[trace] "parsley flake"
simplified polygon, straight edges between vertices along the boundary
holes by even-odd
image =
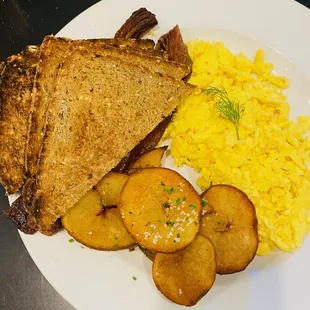
[[[114,244],[114,248],[118,248],[118,244]]]
[[[221,221],[217,221],[216,224],[219,225],[223,223]]]
[[[160,220],[157,220],[157,222],[162,223],[164,221]]]
[[[166,222],[166,223],[168,226],[173,227],[174,226],[174,222],[173,222],[169,220],[169,221]]]
[[[180,238],[180,233],[177,233],[176,237],[177,235],[177,238]]]
[[[70,238],[72,239],[69,239],[70,244],[71,243],[74,242],[74,239]]]
[[[118,237],[116,236],[114,236],[114,240],[118,240]]]
[[[132,278],[135,282],[137,279],[134,275]]]
[[[171,194],[177,190],[173,187],[169,188],[165,188],[164,191],[164,192],[168,192],[166,193]]]
[[[191,210],[193,210],[197,207],[193,204],[190,204],[189,206]]]
[[[149,220],[146,225],[146,226],[151,225],[151,222]]]
[[[207,204],[209,202],[205,199],[202,199],[202,205],[204,208]]]
[[[106,201],[103,200],[102,203],[103,207],[106,207],[107,205]]]
[[[163,203],[162,206],[166,209],[170,207],[168,206],[170,206],[168,202]]]
[[[162,186],[166,186],[161,180],[160,185]]]
[[[195,221],[194,224],[197,225],[198,225],[198,222]]]
[[[179,197],[176,201],[176,203],[178,206],[181,202],[181,199]]]
[[[186,201],[186,197],[183,197],[183,201]]]

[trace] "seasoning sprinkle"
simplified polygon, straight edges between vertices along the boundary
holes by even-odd
[[[162,205],[165,209],[169,208],[169,203],[167,202],[163,203]]]
[[[189,206],[191,210],[193,210],[197,207],[193,204],[190,204]]]
[[[166,223],[168,226],[173,227],[174,226],[174,222],[173,222],[169,220],[169,221],[166,222]]]
[[[173,187],[169,188],[165,188],[164,191],[164,192],[168,192],[166,193],[171,194],[177,190]]]
[[[207,204],[209,202],[205,199],[202,199],[202,205],[204,208]]]
[[[74,239],[70,238],[72,239],[69,239],[70,244],[71,243],[74,242]]]
[[[132,278],[135,282],[137,279],[134,275]]]

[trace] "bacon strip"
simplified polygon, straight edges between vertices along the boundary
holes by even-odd
[[[168,60],[187,65],[191,68],[193,63],[188,53],[188,50],[186,45],[183,41],[183,39],[178,25],[177,24],[174,28],[167,33],[161,36],[156,45],[155,49],[157,50],[166,52],[168,56]]]
[[[15,224],[18,229],[27,234],[33,234],[37,231],[28,225],[29,217],[24,207],[24,204],[21,196],[15,200],[12,204],[9,209],[5,210],[4,209],[4,213],[7,217],[9,219]]]
[[[145,8],[141,8],[136,11],[132,13],[132,14],[115,34],[115,38],[134,38],[138,39],[148,32],[155,26],[159,23],[158,22],[155,15],[149,11]]]

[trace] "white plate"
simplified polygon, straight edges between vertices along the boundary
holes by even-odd
[[[267,59],[273,62],[277,73],[284,74],[291,79],[291,88],[288,92],[288,98],[292,108],[292,117],[301,114],[310,114],[310,84],[306,78],[310,79],[310,40],[309,36],[310,22],[310,11],[291,0],[221,0],[181,0],[149,1],[143,0],[118,1],[106,0],[95,5],[70,22],[58,35],[77,38],[110,37],[133,11],[141,7],[146,7],[157,15],[160,25],[155,29],[156,37],[172,28],[175,24],[179,24],[186,40],[198,37],[208,40],[221,40],[234,51],[242,51],[252,57],[256,48],[265,47]],[[105,309],[176,309],[180,307],[168,301],[156,289],[151,278],[151,263],[137,250],[130,253],[126,250],[113,253],[82,249],[78,242],[69,243],[70,236],[64,230],[52,237],[47,237],[38,233],[33,236],[21,235],[23,241],[34,261],[44,275],[60,294],[78,309],[88,310]],[[195,309],[225,309],[238,310],[249,309],[254,310],[267,309],[271,310],[284,309],[310,310],[309,286],[310,270],[309,258],[310,252],[310,239],[307,238],[302,248],[291,254],[276,252],[266,257],[257,257],[246,271],[235,275],[218,277],[210,293],[199,302]],[[193,174],[189,169],[183,168],[182,173],[194,182]],[[169,166],[172,160],[168,158],[165,164]],[[138,279],[133,282],[133,275]]]

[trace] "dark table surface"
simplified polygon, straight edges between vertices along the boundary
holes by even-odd
[[[73,309],[51,286],[45,279],[31,259],[20,238],[14,226],[0,213],[0,310],[71,310]],[[56,34],[59,30],[80,13],[98,1],[88,0],[0,0],[0,60],[23,49],[27,44],[39,44],[46,34]],[[1,186],[0,187],[0,210],[8,208],[8,201]],[[310,0],[300,0],[299,2],[310,8]]]

